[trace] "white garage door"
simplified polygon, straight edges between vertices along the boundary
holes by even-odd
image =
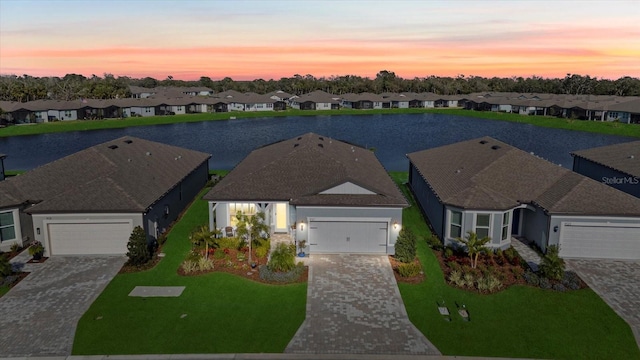
[[[132,231],[132,225],[128,222],[102,222],[100,223],[49,223],[47,227],[49,236],[50,252],[51,255],[105,254],[126,254],[127,250],[127,244]]]
[[[569,224],[564,224],[560,239],[560,255],[564,257],[591,258],[624,259],[640,259],[640,227],[636,226],[620,224],[600,224],[573,223]]]
[[[350,222],[328,221],[312,221],[309,225],[309,253],[386,253],[387,231],[387,222]]]

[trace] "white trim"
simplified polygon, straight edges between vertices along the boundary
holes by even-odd
[[[49,213],[45,214],[37,213],[32,214],[32,216],[39,216],[43,217],[43,222],[52,220],[51,216],[52,217],[71,217],[94,216],[122,216],[145,215],[141,212],[137,212],[125,213],[127,212],[120,213],[116,213],[102,212],[100,213]],[[96,221],[107,220],[108,223],[112,219],[85,219],[91,222],[94,220]],[[76,220],[62,220],[65,221],[75,222],[78,221],[84,221],[81,219]]]
[[[623,227],[636,228],[640,228],[640,223],[602,223],[580,222],[565,222],[561,222],[562,229],[567,226],[570,227],[610,227],[608,228],[615,227]]]
[[[493,213],[490,213],[478,211],[479,212],[469,212],[475,216],[473,216],[472,227],[473,231],[477,234],[477,215],[481,214],[482,215],[489,215],[489,219],[488,232],[487,236],[491,237],[493,239],[491,235],[493,234]],[[484,228],[486,227],[481,227]]]
[[[626,217],[614,216],[601,215],[599,216],[577,216],[575,215],[567,216],[559,214],[548,214],[553,218],[573,219],[582,220],[602,220],[606,219],[617,220],[631,220],[640,221],[640,215],[636,216],[630,216]]]
[[[396,210],[404,208],[402,206],[392,207],[377,207],[373,206],[369,207],[355,207],[346,205],[344,206],[302,206],[292,205],[299,209],[343,209],[368,210],[372,209],[379,210]]]

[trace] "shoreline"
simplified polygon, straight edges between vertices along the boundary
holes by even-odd
[[[629,137],[640,137],[640,126],[635,124],[626,124],[614,122],[606,122],[579,120],[542,116],[468,110],[457,108],[436,108],[422,109],[410,108],[406,109],[384,109],[362,110],[345,109],[321,111],[295,110],[255,112],[196,113],[192,114],[115,119],[62,121],[49,123],[14,125],[0,129],[0,138],[18,136],[35,135],[64,132],[116,129],[139,126],[146,126],[209,121],[236,120],[251,118],[270,117],[303,116],[367,115],[404,114],[444,114],[489,120],[504,121],[522,123],[545,127]]]

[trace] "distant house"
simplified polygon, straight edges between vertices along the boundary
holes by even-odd
[[[558,166],[490,137],[485,137],[408,154],[410,163],[409,184],[420,207],[427,217],[435,233],[447,244],[471,231],[476,232],[480,237],[491,236],[490,248],[504,248],[510,246],[512,236],[522,236],[534,242],[543,251],[550,245],[560,245],[560,256],[583,258],[640,259],[640,199]]]
[[[264,212],[272,233],[289,234],[299,240],[307,240],[309,253],[364,253],[393,254],[395,241],[402,225],[402,209],[408,205],[404,197],[373,153],[368,149],[312,133],[302,135],[262,147],[253,151],[205,195],[204,199],[209,201],[209,224],[211,228],[235,227],[237,223],[236,213],[253,216],[258,212]]]
[[[576,172],[634,196],[640,198],[640,141],[629,142],[583,150],[573,152],[573,170]]]
[[[35,239],[43,243],[46,255],[107,254],[126,254],[128,238],[135,226],[142,226],[150,241],[164,232],[205,185],[208,179],[208,154],[131,137],[124,137],[94,146],[19,175],[0,182],[0,250],[7,251],[13,243],[24,245]]]
[[[630,100],[611,105],[608,112],[608,120],[612,121],[617,120],[623,123],[632,123],[636,124],[640,123],[640,98]]]
[[[301,95],[290,99],[290,104],[292,108],[302,110],[326,110],[339,109],[340,105],[340,101],[336,100],[337,96],[319,90],[313,92]]]

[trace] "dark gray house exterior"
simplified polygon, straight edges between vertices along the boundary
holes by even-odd
[[[573,169],[574,171],[634,196],[640,198],[640,141],[630,142],[572,152],[573,160]]]
[[[143,227],[150,241],[164,232],[205,185],[208,179],[208,154],[131,137],[124,137],[91,147],[4,181],[0,183],[0,217],[4,235],[0,244],[3,249],[14,243],[24,244],[34,239],[43,242],[46,255],[109,254],[126,254],[129,236],[135,226]]]
[[[490,246],[494,248],[505,248],[510,246],[512,236],[521,236],[533,241],[544,251],[548,245],[559,245],[561,257],[585,258],[640,259],[640,199],[558,166],[490,137],[485,137],[413,153],[407,155],[410,161],[409,184],[420,207],[429,220],[435,233],[447,244],[471,231],[481,236],[491,236]]]

